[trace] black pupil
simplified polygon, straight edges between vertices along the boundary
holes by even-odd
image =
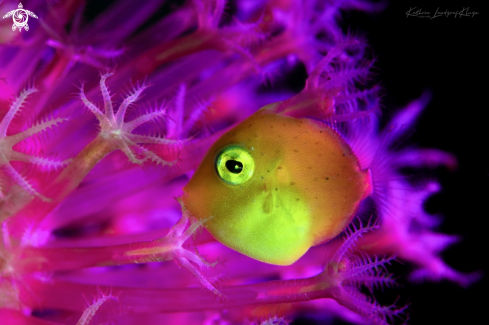
[[[242,171],[243,167],[243,165],[241,162],[234,160],[230,160],[226,161],[226,167],[231,173],[238,174]]]

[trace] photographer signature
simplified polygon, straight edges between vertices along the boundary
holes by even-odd
[[[430,11],[425,11],[424,12],[422,8],[412,7],[406,12],[406,17],[427,18],[432,19],[440,17],[444,17],[447,18],[451,16],[456,17],[454,18],[468,17],[472,18],[480,13],[474,11],[470,11],[470,7],[465,7],[461,10],[457,11],[450,11],[448,10],[440,11],[439,6],[436,10],[433,15]]]

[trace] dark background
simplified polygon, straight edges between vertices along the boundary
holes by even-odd
[[[488,106],[483,95],[487,93],[487,53],[483,53],[483,45],[488,41],[482,23],[487,21],[487,14],[479,3],[435,1],[393,1],[386,10],[377,14],[345,13],[345,26],[366,36],[377,58],[375,66],[378,77],[384,87],[384,118],[388,118],[399,108],[418,96],[426,89],[432,90],[433,99],[422,115],[409,141],[421,147],[438,148],[455,154],[459,162],[458,170],[454,172],[439,167],[432,175],[441,179],[442,191],[427,201],[426,207],[429,212],[442,214],[446,217],[439,229],[442,233],[461,235],[462,241],[448,248],[442,256],[448,264],[458,270],[465,272],[481,270],[488,274],[487,263],[488,214],[487,205],[489,198],[489,140],[487,112]],[[409,297],[409,324],[477,324],[486,322],[487,296],[487,281],[485,277],[480,281],[466,289],[447,282],[413,285],[401,280],[404,287],[398,291],[402,297]],[[433,14],[439,6],[440,10],[458,11],[466,7],[480,13],[472,18],[439,17],[432,19],[405,17],[410,7],[418,7]]]

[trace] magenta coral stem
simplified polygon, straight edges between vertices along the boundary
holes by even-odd
[[[163,238],[155,241],[141,243],[102,247],[76,248],[36,248],[28,247],[23,250],[16,269],[24,273],[66,270],[71,270],[96,266],[110,266],[126,264],[141,263],[170,260],[172,259],[172,252],[179,248],[174,246],[170,239]]]
[[[19,311],[10,309],[2,308],[4,309],[0,309],[0,318],[4,324],[19,325],[59,325],[56,323],[38,318],[34,317],[26,316]]]
[[[133,313],[183,312],[227,308],[242,306],[258,305],[306,301],[322,298],[332,298],[335,292],[334,288],[321,288],[317,286],[318,276],[306,279],[273,281],[262,283],[240,286],[232,286],[221,288],[220,292],[224,295],[224,301],[220,301],[213,293],[202,288],[158,289],[142,289],[115,287],[109,288],[62,282],[55,282],[51,284],[43,283],[32,279],[29,284],[31,288],[35,288],[35,292],[39,294],[39,299],[30,296],[23,302],[31,306],[41,305],[45,308],[54,308],[75,311],[83,310],[86,305],[81,295],[67,301],[66,297],[71,292],[79,292],[88,297],[97,294],[97,290],[110,290],[119,297],[119,302],[122,308],[129,307]]]
[[[56,179],[51,187],[52,188],[56,189],[57,194],[55,197],[55,201],[60,201],[68,194],[79,185],[84,178],[100,160],[113,150],[111,143],[99,137],[97,137],[81,151]],[[52,193],[48,190],[50,194]]]

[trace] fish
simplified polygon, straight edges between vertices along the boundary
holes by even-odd
[[[286,112],[295,112],[291,109],[277,109],[284,106],[283,101],[265,106],[224,134],[212,145],[183,191],[182,201],[189,213],[200,221],[204,221],[204,227],[222,244],[249,257],[266,263],[278,265],[291,265],[312,247],[331,240],[340,234],[348,225],[357,212],[361,202],[371,194],[373,189],[370,169],[361,169],[359,161],[346,140],[332,127],[321,121],[306,117],[299,118]]]

